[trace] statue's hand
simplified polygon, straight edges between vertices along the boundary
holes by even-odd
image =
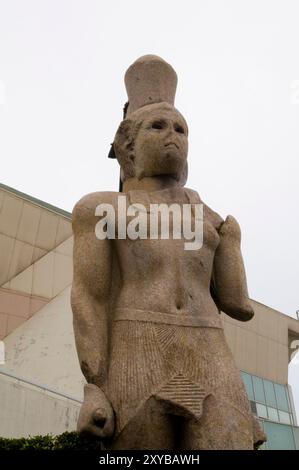
[[[91,384],[87,384],[84,388],[84,401],[80,411],[77,427],[78,432],[81,434],[89,434],[94,435],[102,439],[107,439],[113,436],[114,430],[114,414],[113,409],[109,401],[106,397],[102,390],[95,385]]]

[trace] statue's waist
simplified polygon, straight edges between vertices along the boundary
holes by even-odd
[[[184,313],[178,314],[173,314],[169,313],[146,310],[132,308],[115,308],[113,321],[129,321],[148,322],[161,324],[182,326],[199,327],[206,327],[223,329],[223,326],[220,317],[214,315],[200,314],[197,315]]]

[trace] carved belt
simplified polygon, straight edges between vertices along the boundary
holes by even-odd
[[[182,314],[178,315],[146,310],[137,309],[121,308],[115,308],[113,321],[129,321],[148,322],[161,324],[182,326],[197,327],[204,327],[224,329],[220,318],[215,317],[211,318],[207,316],[202,317],[188,314]]]

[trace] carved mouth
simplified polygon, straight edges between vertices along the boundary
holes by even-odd
[[[170,143],[166,143],[165,146],[166,147],[177,147],[175,148],[179,149],[179,147],[176,143],[172,142],[168,142]]]

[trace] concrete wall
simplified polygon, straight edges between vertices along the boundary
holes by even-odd
[[[72,323],[72,314],[70,304],[70,286],[51,301],[43,308],[4,339],[5,349],[5,365],[0,366],[0,371],[14,375],[56,390],[61,393],[71,395],[79,400],[83,399],[83,389],[84,379],[81,373],[75,347]]]
[[[80,404],[75,401],[36,387],[6,376],[0,373],[0,394],[1,398],[0,415],[0,437],[24,437],[51,434],[55,435],[60,434],[66,431],[71,431],[75,430],[79,412]]]
[[[255,301],[251,301],[255,314],[254,318],[248,322],[239,322],[223,314],[222,315],[226,337],[229,345],[235,358],[236,363],[240,369],[248,372],[282,384],[287,384],[288,380],[289,346],[289,337],[291,330],[299,339],[299,322],[292,318]]]
[[[44,203],[33,199],[12,189],[0,185],[0,341],[34,314],[55,296],[71,283],[72,275],[72,232],[70,218],[66,213]]]
[[[72,315],[70,305],[70,288],[67,288],[39,311],[5,338],[5,364],[0,367],[0,436],[7,437],[16,437],[51,433],[59,434],[65,431],[75,430],[80,404],[83,398],[83,387],[85,382],[80,370],[75,347],[72,326]],[[5,374],[11,374],[22,379],[10,378]],[[30,385],[21,379],[35,383]],[[59,394],[71,396],[71,398],[64,397]]]
[[[0,187],[0,286],[7,282],[61,243],[72,235],[71,222],[67,217],[46,208]]]

